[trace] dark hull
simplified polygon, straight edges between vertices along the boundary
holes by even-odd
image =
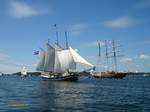
[[[116,72],[118,73],[112,72],[102,72],[101,75],[96,75],[92,77],[99,78],[124,78],[127,74],[128,73]]]
[[[42,79],[50,80],[59,81],[77,81],[79,76],[78,74],[72,74],[74,75],[63,76],[53,77],[45,78],[47,77],[42,77]]]

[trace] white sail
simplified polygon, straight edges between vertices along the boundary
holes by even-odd
[[[55,59],[54,72],[59,73],[61,73],[62,72],[61,67],[61,66],[58,55],[58,51],[55,51]]]
[[[36,70],[41,71],[45,70],[44,69],[45,59],[45,51],[42,49],[40,49],[39,52],[39,61],[37,65]]]
[[[61,71],[64,72],[67,70],[72,71],[76,69],[76,63],[75,63],[71,54],[69,50],[70,49],[65,49],[67,50],[58,51],[58,55],[61,67]]]
[[[45,58],[44,71],[49,71],[50,72],[54,71],[55,57],[55,50],[52,46],[47,43],[47,45],[46,43],[47,49]]]
[[[70,52],[75,62],[78,63],[84,64],[92,67],[95,65],[93,65],[87,61],[82,57],[74,50],[70,47],[69,48]]]

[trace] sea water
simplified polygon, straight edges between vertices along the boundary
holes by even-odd
[[[35,76],[28,77],[12,76],[0,76],[0,112],[54,112],[74,112],[72,111],[82,112],[126,112],[124,111],[131,112],[150,112],[150,77],[144,77],[142,73],[141,75],[130,75],[122,79],[97,79],[85,77],[81,77],[78,82],[66,82],[62,81],[62,82],[57,81],[43,80],[42,78]]]

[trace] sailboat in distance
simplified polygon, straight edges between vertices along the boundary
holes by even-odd
[[[79,74],[80,72],[77,71],[77,64],[87,65],[92,69],[96,67],[90,63],[82,57],[79,54],[76,50],[71,47],[66,46],[66,48],[63,48],[59,46],[57,42],[55,47],[53,47],[48,41],[46,44],[46,48],[45,50],[41,48],[38,53],[39,59],[39,61],[37,65],[36,70],[41,72],[41,76],[44,78],[50,79],[53,80],[59,80],[74,81],[78,80]],[[66,45],[68,45],[67,43]]]

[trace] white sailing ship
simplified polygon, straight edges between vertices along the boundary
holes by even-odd
[[[55,48],[53,47],[48,43],[46,43],[46,47],[47,49],[45,50],[41,48],[39,51],[39,64],[38,62],[36,70],[41,72],[43,78],[46,78],[54,80],[63,80],[74,81],[78,79],[79,73],[78,71],[77,73],[77,64],[79,64],[88,65],[91,69],[94,68],[94,65],[93,65],[86,60],[78,54],[78,52],[74,49],[70,47],[69,47],[65,49],[62,48],[57,45],[56,46]]]

